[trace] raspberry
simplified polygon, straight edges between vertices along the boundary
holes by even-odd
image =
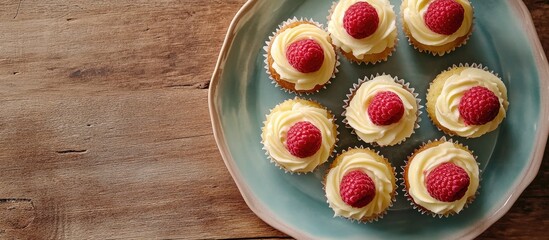
[[[465,170],[458,166],[452,163],[443,163],[438,166],[434,169],[427,175],[426,182],[426,186],[429,193],[432,197],[440,201],[447,202],[452,202],[462,198],[466,192],[470,183],[470,179],[468,175]]]
[[[356,39],[360,39],[365,38],[373,34],[377,30],[379,22],[379,18],[377,12],[373,6],[366,2],[357,2],[348,8],[345,13],[343,20],[343,24],[346,31],[351,36]]]
[[[464,10],[463,6],[453,0],[436,0],[430,4],[424,16],[424,20],[429,29],[431,29],[433,32],[445,35],[450,35],[454,33],[461,27],[464,17]]]
[[[376,193],[375,186],[371,178],[365,173],[359,170],[355,170],[346,174],[342,179],[340,186],[340,194],[343,201],[349,205],[356,208],[360,208],[365,206],[370,203],[373,199]]]
[[[498,98],[493,92],[486,88],[480,86],[476,86],[466,91],[460,101],[459,105],[459,109],[460,115],[464,120],[465,124],[470,125],[482,125],[487,123],[491,121],[498,115],[500,107],[500,103]]]
[[[320,69],[323,63],[324,59],[324,52],[322,48],[318,43],[311,39],[303,39],[291,43],[287,50],[286,55],[287,60],[294,68],[300,72],[305,73],[315,72]]]
[[[372,122],[376,125],[389,125],[398,122],[402,117],[404,113],[404,108],[403,103],[399,96],[392,92],[388,91],[384,91],[376,94],[371,101],[368,107],[367,111],[370,118]]]
[[[311,123],[307,121],[300,121],[291,126],[287,133],[286,147],[292,155],[301,158],[305,158],[314,155],[320,148],[322,140],[322,136],[320,130],[315,126]]]

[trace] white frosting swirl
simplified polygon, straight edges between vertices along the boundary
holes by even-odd
[[[296,101],[294,100],[288,100],[275,108],[271,114],[267,116],[262,136],[264,145],[271,157],[275,161],[281,166],[289,171],[298,172],[310,172],[319,165],[327,161],[331,154],[332,149],[335,145],[337,134],[334,130],[335,126],[332,119],[328,119],[328,110],[308,104],[305,100]],[[322,137],[322,141],[320,149],[313,155],[306,158],[300,158],[292,155],[286,148],[286,143],[287,131],[296,123],[302,121],[307,121],[311,123],[320,130]]]
[[[445,82],[441,93],[436,100],[435,111],[436,118],[442,126],[454,132],[459,136],[472,138],[480,136],[497,128],[506,116],[506,110],[508,106],[507,95],[507,91],[503,82],[495,75],[487,71],[471,67],[463,69],[448,77]],[[494,93],[498,97],[500,104],[500,109],[495,119],[483,125],[466,125],[459,112],[459,104],[461,99],[465,92],[475,86],[481,86],[485,87]]]
[[[411,135],[414,131],[417,119],[418,106],[414,95],[400,84],[395,82],[389,75],[383,75],[362,83],[351,100],[346,110],[345,116],[350,126],[354,129],[356,134],[364,141],[368,143],[375,142],[381,146],[387,146],[394,145],[399,143]],[[367,111],[370,101],[377,93],[384,91],[391,91],[398,95],[402,101],[404,108],[404,113],[401,119],[397,122],[389,125],[381,126],[374,124],[371,120]]]
[[[351,53],[358,59],[364,58],[364,55],[380,53],[387,49],[395,46],[397,36],[396,21],[396,17],[392,6],[388,0],[349,0],[345,1],[339,1],[332,13],[331,19],[328,24],[328,31],[330,32],[334,45],[341,48],[345,52]],[[358,2],[367,2],[375,8],[379,18],[379,22],[377,30],[371,35],[365,38],[357,39],[348,34],[343,25],[343,19],[348,8]]]
[[[280,76],[285,81],[295,84],[295,90],[308,90],[312,89],[317,85],[322,85],[329,81],[333,74],[336,62],[336,54],[334,48],[331,44],[329,34],[315,25],[307,23],[303,23],[294,27],[286,29],[276,35],[271,45],[270,53],[274,61],[272,67]],[[286,52],[291,43],[304,39],[311,39],[320,45],[324,53],[324,60],[320,69],[314,72],[306,73],[302,73],[295,69],[288,61],[286,56]]]
[[[369,149],[354,149],[344,153],[338,157],[339,163],[330,170],[326,177],[325,191],[330,206],[334,211],[336,216],[341,216],[358,220],[378,215],[384,212],[392,204],[392,196],[395,185],[395,177],[392,169],[386,163],[381,161],[381,157]],[[340,184],[344,176],[349,172],[360,169],[371,178],[375,185],[376,194],[372,201],[362,208],[355,208],[347,204],[341,199],[340,192]]]
[[[459,213],[467,203],[468,199],[476,194],[479,184],[479,172],[478,165],[473,155],[469,152],[456,147],[452,142],[445,142],[434,147],[431,147],[416,154],[410,161],[406,176],[409,186],[408,193],[413,199],[415,203],[432,212],[438,214],[447,214],[452,212]],[[425,185],[426,177],[431,170],[442,164],[447,162],[452,163],[464,169],[470,177],[470,183],[464,196],[460,199],[453,202],[443,202],[431,197]]]
[[[424,16],[429,6],[434,0],[404,0],[401,6],[401,11],[407,27],[414,39],[425,45],[434,46],[441,46],[453,42],[458,38],[466,36],[470,31],[473,21],[473,10],[468,0],[454,0],[464,7],[464,18],[461,26],[457,31],[450,35],[445,35],[433,32],[425,23]]]

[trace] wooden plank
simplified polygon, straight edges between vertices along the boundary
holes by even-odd
[[[549,211],[547,211],[547,205],[548,201],[546,197],[521,197],[506,215],[497,222],[481,235],[480,234],[479,239],[546,239],[547,233],[547,226],[549,226]]]
[[[224,165],[213,141],[207,107],[207,87],[221,44],[230,21],[244,0],[218,1],[164,0],[74,1],[0,0],[0,119],[0,239],[106,239],[164,238],[185,239],[222,238],[288,238],[284,234],[265,224],[248,209]],[[547,225],[549,196],[548,188],[548,153],[540,173],[509,213],[488,230],[481,238],[498,238],[544,237],[543,226]],[[549,2],[536,0],[525,0],[531,11],[546,54],[549,46]]]
[[[10,96],[37,91],[41,94],[54,91],[73,91],[93,93],[99,91],[128,91],[167,87],[188,87],[207,88],[208,83],[227,27],[237,9],[243,4],[244,0],[234,1],[128,1],[61,1],[45,0],[47,1],[22,1],[16,18],[14,18],[19,1],[2,1],[7,4],[0,8],[0,28],[4,31],[0,36],[0,76],[2,81],[1,96]]]
[[[241,198],[220,157],[212,137],[207,108],[207,86],[229,21],[244,1],[93,1],[22,1],[3,1],[0,16],[3,33],[0,37],[0,103],[0,152],[0,198],[25,198],[33,205],[36,216],[29,224],[9,221],[26,218],[24,213],[11,217],[4,215],[0,237],[32,239],[51,238],[79,239],[179,237],[189,238],[254,237],[281,235],[253,215]],[[222,226],[232,226],[230,231]]]
[[[549,56],[549,13],[548,15],[549,9],[549,2],[545,0],[522,0],[526,5],[530,11],[532,18],[538,34],[546,55]]]
[[[26,198],[33,203],[36,213],[34,221],[26,228],[5,228],[5,237],[82,239],[129,238],[178,237],[203,238],[276,236],[281,234],[257,219],[244,203],[224,165],[216,148],[208,121],[199,124],[195,119],[208,119],[206,90],[180,89],[161,89],[113,95],[106,93],[90,97],[43,96],[39,99],[3,101],[0,111],[0,124],[3,129],[0,133],[0,163],[0,198]]]

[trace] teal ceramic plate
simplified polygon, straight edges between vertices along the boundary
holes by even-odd
[[[228,169],[232,175],[249,207],[263,220],[274,227],[296,238],[325,239],[348,239],[377,238],[381,239],[472,238],[481,233],[504,214],[533,179],[539,169],[548,133],[548,91],[549,68],[528,12],[521,0],[472,0],[475,10],[475,24],[472,36],[466,45],[442,57],[436,57],[414,50],[400,29],[396,53],[386,62],[368,66],[352,64],[343,58],[334,82],[319,93],[307,96],[327,106],[338,118],[340,137],[338,152],[345,148],[362,145],[341,123],[342,106],[345,95],[355,82],[364,76],[384,72],[405,79],[415,88],[424,104],[428,84],[436,75],[454,64],[465,63],[480,63],[500,75],[507,87],[510,105],[507,117],[497,130],[477,139],[453,138],[471,147],[477,156],[483,171],[480,193],[475,201],[458,215],[441,219],[421,214],[412,208],[403,196],[401,187],[396,203],[381,221],[369,224],[361,224],[334,217],[326,201],[321,182],[325,168],[306,175],[290,175],[274,166],[266,157],[260,142],[261,128],[267,112],[277,104],[295,96],[279,89],[271,83],[264,69],[263,47],[267,39],[281,22],[293,16],[312,18],[324,25],[332,2],[328,0],[295,0],[261,1],[248,1],[237,14],[230,27],[211,82],[209,97],[210,112],[216,141]],[[419,130],[405,143],[395,147],[380,148],[381,153],[390,159],[395,167],[402,166],[405,158],[423,142],[443,136],[423,112]],[[398,14],[401,1],[391,1]],[[397,20],[397,27],[401,28],[401,23]]]

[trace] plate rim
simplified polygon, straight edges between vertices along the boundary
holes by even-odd
[[[525,31],[534,55],[540,88],[541,111],[537,122],[540,129],[535,138],[536,144],[530,156],[529,164],[520,174],[521,178],[504,194],[504,200],[498,208],[476,224],[462,230],[459,235],[454,235],[455,239],[462,238],[474,238],[482,233],[507,213],[526,188],[535,178],[541,165],[549,133],[549,105],[542,103],[547,103],[549,98],[549,64],[537,33],[530,13],[525,4],[520,0],[508,1],[512,10],[520,19],[521,26]],[[274,228],[297,239],[312,239],[313,237],[306,233],[298,230],[284,222],[275,215],[262,203],[254,199],[253,194],[248,185],[243,179],[229,151],[221,124],[220,117],[215,104],[220,77],[230,48],[233,42],[237,26],[260,0],[248,0],[238,11],[229,26],[216,63],[210,82],[208,93],[208,107],[215,141],[224,162],[240,193],[248,207],[262,220]]]

